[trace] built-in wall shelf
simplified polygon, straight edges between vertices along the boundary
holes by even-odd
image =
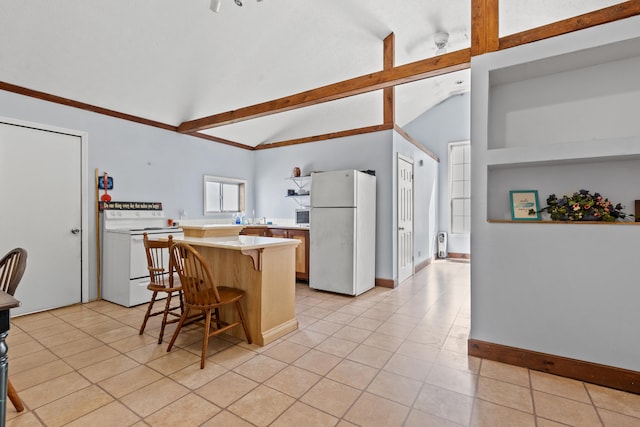
[[[597,139],[585,141],[577,141],[534,146],[491,149],[487,151],[487,166],[491,169],[504,167],[525,166],[560,165],[569,163],[592,162],[611,160],[632,159],[640,159],[640,135],[622,138],[604,139]]]
[[[632,214],[635,200],[640,199],[640,191],[636,188],[640,179],[640,122],[637,118],[637,107],[640,101],[640,38],[545,57],[509,55],[503,52],[494,53],[487,57],[500,57],[506,60],[489,61],[485,67],[482,61],[475,74],[484,76],[477,87],[485,88],[475,92],[476,99],[484,95],[487,104],[486,140],[482,157],[474,166],[486,170],[486,219],[501,221],[510,219],[509,191],[514,190],[538,190],[540,208],[545,206],[549,194],[564,195],[584,189],[601,194],[614,203],[619,203],[632,210],[624,209],[625,213]],[[544,55],[548,50],[540,49],[536,55]],[[520,50],[526,52],[530,47]]]

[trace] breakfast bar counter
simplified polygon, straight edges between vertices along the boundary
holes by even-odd
[[[176,237],[173,241],[183,241],[194,247],[209,263],[216,285],[234,287],[244,290],[246,294],[242,302],[252,340],[255,344],[263,346],[296,329],[298,324],[295,314],[295,250],[299,242],[292,239],[232,235],[213,237]],[[224,306],[221,310],[221,315],[225,321],[235,321],[236,312]],[[228,333],[241,339],[246,339],[241,327],[231,329]]]

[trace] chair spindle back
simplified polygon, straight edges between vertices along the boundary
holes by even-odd
[[[21,248],[15,248],[6,254],[0,261],[0,289],[10,295],[14,295],[16,289],[26,269],[27,251]]]

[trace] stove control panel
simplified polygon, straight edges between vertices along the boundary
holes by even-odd
[[[165,217],[164,212],[162,211],[136,210],[104,210],[105,220],[116,219],[146,219],[144,218],[153,219],[161,219]]]

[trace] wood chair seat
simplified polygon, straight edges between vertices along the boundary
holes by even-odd
[[[154,292],[165,292],[170,293],[182,291],[182,287],[178,276],[174,274],[173,283],[173,287],[167,287],[163,285],[159,285],[154,283],[150,283],[147,285],[147,289]]]
[[[170,249],[172,264],[180,277],[184,296],[184,310],[182,315],[167,349],[167,353],[170,351],[183,326],[188,319],[192,318],[192,312],[203,315],[203,321],[197,323],[204,327],[200,368],[204,369],[209,338],[226,331],[236,326],[242,325],[248,343],[252,342],[242,308],[241,301],[245,294],[244,290],[222,286],[217,286],[213,279],[210,266],[196,249],[183,242],[175,242]],[[219,311],[222,306],[232,306],[237,314],[236,320],[227,322],[222,319]]]
[[[218,285],[217,290],[221,302],[215,302],[215,292],[211,289],[206,289],[198,293],[198,299],[205,301],[211,301],[209,302],[204,302],[199,305],[196,304],[190,305],[192,309],[196,310],[201,309],[205,309],[208,307],[220,307],[240,299],[245,295],[245,291],[235,288],[219,286]]]

